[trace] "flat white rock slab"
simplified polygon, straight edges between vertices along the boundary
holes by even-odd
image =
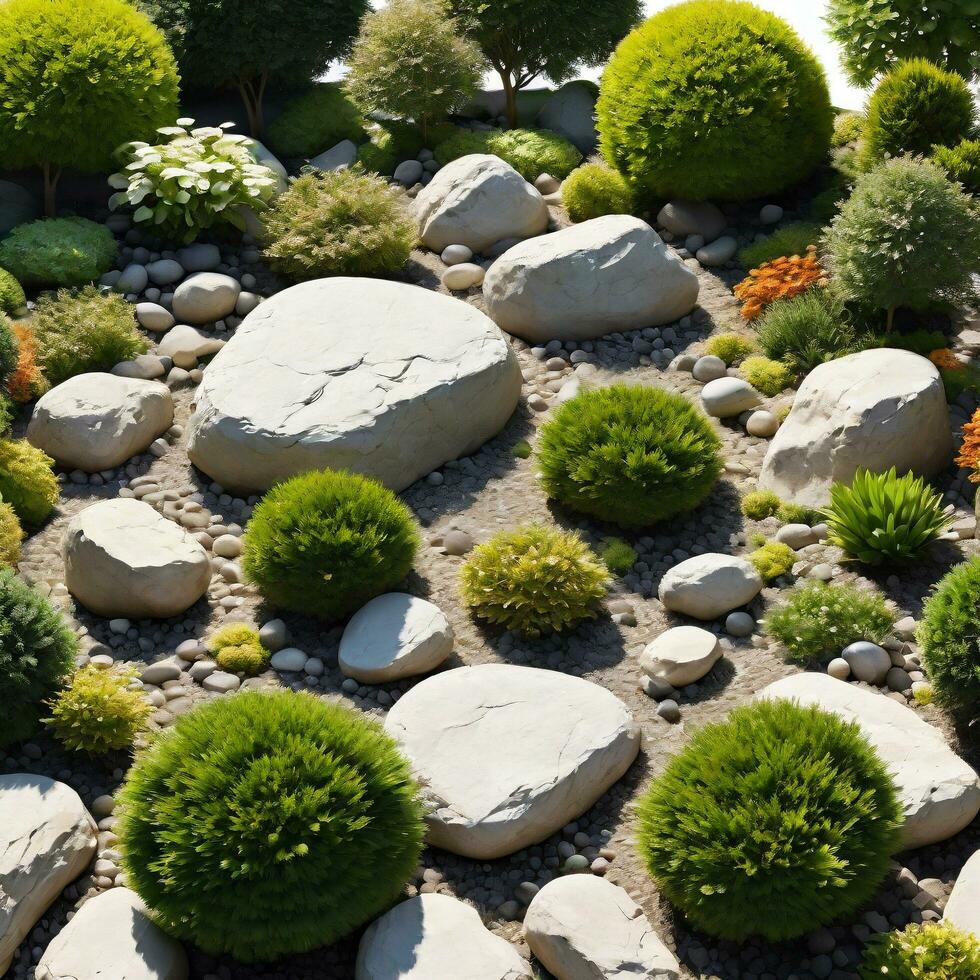
[[[384,726],[406,752],[432,806],[427,839],[433,845],[476,859],[490,859],[509,854],[542,840],[584,812],[627,771],[639,751],[640,732],[628,708],[609,691],[587,681],[558,672],[504,664],[488,664],[454,669],[428,678],[407,692],[389,711]]]
[[[530,966],[509,942],[488,932],[474,907],[449,896],[434,893],[416,896],[399,904],[370,925],[361,939],[356,965],[355,980],[532,980]]]
[[[525,937],[536,958],[559,980],[680,980],[679,962],[662,941],[641,909],[623,889],[600,877],[589,874],[573,874],[550,881],[535,895],[527,910],[524,921]]]
[[[806,672],[784,678],[770,685],[756,695],[757,699],[787,699],[821,707],[859,725],[896,781],[904,814],[901,849],[915,848],[947,839],[968,825],[980,811],[980,781],[976,772],[950,748],[941,732],[921,719],[909,708],[884,695],[820,673]]]

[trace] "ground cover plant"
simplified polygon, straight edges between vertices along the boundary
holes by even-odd
[[[771,397],[777,395],[788,387],[792,383],[793,377],[792,372],[788,366],[776,360],[760,356],[752,356],[743,361],[740,367],[741,374],[751,385],[764,395]]]
[[[701,728],[640,801],[638,847],[663,894],[697,927],[714,936],[739,941],[759,932],[771,941],[789,940],[861,908],[874,894],[888,868],[902,814],[890,775],[856,724],[848,724],[835,715],[788,701],[762,702],[733,710],[726,721]],[[767,915],[757,914],[764,902]]]
[[[582,159],[582,155],[575,146],[558,134],[543,130],[518,129],[503,131],[474,131],[458,129],[435,147],[435,155],[438,162],[443,165],[465,155],[480,153],[496,155],[512,166],[527,180],[532,182],[544,172],[560,180],[569,175]]]
[[[605,596],[608,579],[607,567],[577,534],[538,526],[531,526],[511,532],[502,532],[475,548],[461,571],[460,590],[464,602],[478,617],[531,637],[569,629],[584,619],[596,617],[599,601]]]
[[[0,314],[11,313],[25,306],[26,298],[22,286],[7,270],[0,268]]]
[[[138,757],[120,794],[120,837],[128,881],[171,932],[212,952],[228,952],[243,961],[266,960],[332,943],[380,913],[397,898],[420,857],[424,829],[421,809],[408,764],[381,728],[358,712],[305,694],[248,692],[207,704],[187,714]]]
[[[843,306],[825,290],[813,289],[791,299],[770,304],[755,324],[759,344],[768,357],[783,362],[796,374],[806,374],[821,364],[858,350],[857,336],[846,318]]]
[[[560,406],[540,432],[537,451],[545,493],[574,510],[626,527],[645,527],[696,507],[710,492],[721,471],[718,439],[708,420],[683,397],[654,388],[619,385],[581,393]]]
[[[734,333],[716,335],[710,338],[705,346],[705,353],[721,358],[727,366],[737,366],[756,351],[756,346],[751,339],[740,334]]]
[[[781,576],[789,573],[797,560],[796,552],[788,545],[778,541],[767,541],[748,555],[749,559],[765,582],[769,582]]]
[[[811,252],[803,256],[797,255],[780,257],[752,270],[746,278],[734,287],[733,293],[742,303],[741,314],[747,320],[757,320],[772,304],[785,300],[789,300],[825,283],[826,274],[815,254]]]
[[[215,661],[220,669],[249,676],[255,676],[265,668],[269,660],[270,653],[262,644],[258,631],[245,624],[229,624],[217,632],[209,641],[208,648],[215,657]]]
[[[740,264],[747,269],[753,269],[786,256],[806,256],[810,247],[818,245],[823,235],[823,227],[813,222],[794,222],[786,225],[767,237],[758,240],[740,250],[738,256]]]
[[[24,533],[16,513],[12,506],[5,501],[0,500],[0,568],[7,568],[13,566],[19,561]]]
[[[861,969],[862,980],[879,980],[882,976],[894,980],[959,980],[980,975],[980,943],[975,936],[947,923],[926,922],[921,924],[912,922],[905,929],[878,934],[866,947]]]
[[[82,286],[92,282],[112,267],[117,253],[117,243],[107,228],[81,217],[43,219],[18,226],[0,242],[0,264],[25,287],[67,287]]]

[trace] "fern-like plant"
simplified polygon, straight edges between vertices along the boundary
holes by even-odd
[[[464,602],[478,617],[531,637],[570,628],[582,620],[596,615],[598,603],[606,593],[608,569],[577,534],[538,526],[531,526],[514,531],[501,532],[473,550],[461,572],[461,591]]]
[[[215,656],[216,663],[221,669],[235,673],[243,673],[247,676],[254,676],[261,672],[268,663],[270,654],[261,642],[258,631],[248,625],[239,623],[226,625],[211,637],[207,647]]]
[[[865,949],[865,956],[861,969],[862,980],[965,980],[980,977],[980,944],[976,936],[965,932],[948,923],[912,923],[902,931],[893,931],[875,936]]]
[[[945,513],[941,496],[926,485],[925,480],[910,473],[900,477],[893,466],[888,472],[879,474],[858,470],[850,486],[836,482],[831,489],[831,504],[824,514],[830,532],[829,541],[865,564],[876,565],[886,562],[909,562],[921,557],[925,549],[951,524],[951,517]]]

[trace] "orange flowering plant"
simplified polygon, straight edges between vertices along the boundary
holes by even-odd
[[[7,387],[10,397],[17,402],[27,402],[43,394],[47,387],[46,381],[36,361],[37,344],[32,331],[24,323],[13,323],[13,330],[19,346],[18,364],[7,380]]]
[[[980,408],[974,412],[971,421],[963,426],[963,440],[959,454],[955,461],[957,465],[970,470],[969,481],[975,483],[980,483]]]
[[[796,255],[778,258],[751,270],[747,278],[734,287],[734,294],[743,304],[741,312],[744,318],[751,321],[757,319],[771,303],[784,299],[790,299],[803,293],[814,286],[823,286],[827,284],[826,274],[817,257],[815,248],[811,247],[805,256]]]

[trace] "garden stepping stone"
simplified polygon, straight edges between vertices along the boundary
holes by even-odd
[[[453,630],[445,614],[433,603],[405,593],[390,593],[376,597],[355,613],[344,630],[339,647],[339,665],[344,675],[369,684],[380,683],[429,672],[445,661],[453,650]]]
[[[939,372],[928,359],[907,351],[883,348],[859,352],[816,367],[801,384],[790,413],[769,445],[759,480],[759,488],[774,491],[780,498],[812,507],[827,506],[833,482],[850,483],[859,468],[881,473],[894,466],[900,475],[911,471],[928,477],[946,468],[951,463],[953,448],[945,391]]]
[[[644,977],[653,980],[679,980],[681,973],[677,959],[661,940],[644,913],[623,888],[595,875],[576,874],[553,879],[534,896],[524,918],[525,937],[533,954],[557,980],[627,980],[634,977]]]
[[[186,980],[189,971],[187,957],[181,944],[164,933],[150,918],[144,904],[136,893],[124,887],[116,887],[87,900],[48,946],[36,967],[36,980],[164,980]]]
[[[976,850],[965,863],[956,879],[955,883],[944,910],[944,921],[960,929],[980,937],[980,850]]]
[[[808,672],[784,678],[766,687],[755,697],[769,699],[784,698],[823,708],[858,724],[894,777],[905,816],[900,850],[915,848],[947,839],[968,825],[980,811],[980,781],[976,772],[949,748],[942,733],[924,721],[911,709],[887,696],[824,674]]]
[[[691,235],[700,235],[705,243],[712,241],[720,236],[726,225],[726,219],[720,209],[710,202],[695,202],[679,199],[668,202],[657,215],[657,224],[678,237],[685,238]]]
[[[355,980],[435,980],[439,978],[456,978],[468,980],[530,980],[533,976],[529,965],[511,944],[487,930],[475,908],[451,896],[431,893],[418,895],[400,903],[371,924],[360,941],[355,971]]]
[[[660,600],[668,610],[703,620],[715,619],[752,601],[762,589],[763,581],[753,564],[744,558],[717,553],[708,553],[687,559],[668,569],[661,580],[658,593]]]
[[[496,156],[484,154],[470,154],[446,164],[418,194],[415,205],[422,244],[440,254],[449,245],[464,245],[478,253],[502,239],[513,238],[521,239],[540,234],[547,230],[549,219],[548,208],[540,193],[511,166]]]
[[[174,408],[170,390],[162,383],[97,372],[78,375],[56,386],[42,396],[35,406],[27,431],[28,441],[48,454],[64,469],[94,472],[115,468],[146,449],[173,424]]]
[[[640,732],[628,708],[608,690],[587,681],[554,671],[503,664],[486,664],[449,670],[420,682],[397,701],[386,718],[385,729],[401,744],[424,788],[431,810],[428,819],[428,843],[468,857],[486,860],[508,855],[540,841],[583,813],[628,770],[639,750]]]
[[[644,221],[628,215],[607,215],[517,244],[504,253],[488,270],[482,287],[488,313],[503,329],[532,343],[546,343],[551,340],[590,340],[614,332],[644,328],[670,323],[691,312],[698,300],[699,280]]]
[[[667,629],[647,645],[640,657],[640,667],[645,675],[678,688],[697,682],[711,670],[722,654],[717,636],[709,631],[695,626],[686,625]]]
[[[346,469],[376,478],[397,492],[452,459],[470,454],[501,430],[518,404],[522,379],[517,359],[501,332],[486,315],[462,301],[408,284],[357,278],[333,278],[300,284],[277,294],[253,311],[211,363],[197,391],[197,409],[190,421],[188,453],[193,463],[226,488],[242,492],[264,491],[282,479],[313,469]]]
[[[172,305],[173,315],[179,323],[194,324],[198,325],[216,322],[233,313],[242,287],[239,282],[230,276],[214,272],[201,272],[190,276],[179,285],[174,292]]]
[[[85,871],[96,854],[98,843],[96,824],[74,790],[45,776],[28,774],[0,775],[0,976],[4,975],[17,948],[51,904],[69,884]]]
[[[162,516],[149,504],[129,497],[98,502],[76,514],[66,526],[62,547],[65,569],[65,584],[78,601],[92,612],[102,616],[134,619],[171,617],[183,613],[205,593],[211,579],[211,565],[207,552],[184,528]]]

